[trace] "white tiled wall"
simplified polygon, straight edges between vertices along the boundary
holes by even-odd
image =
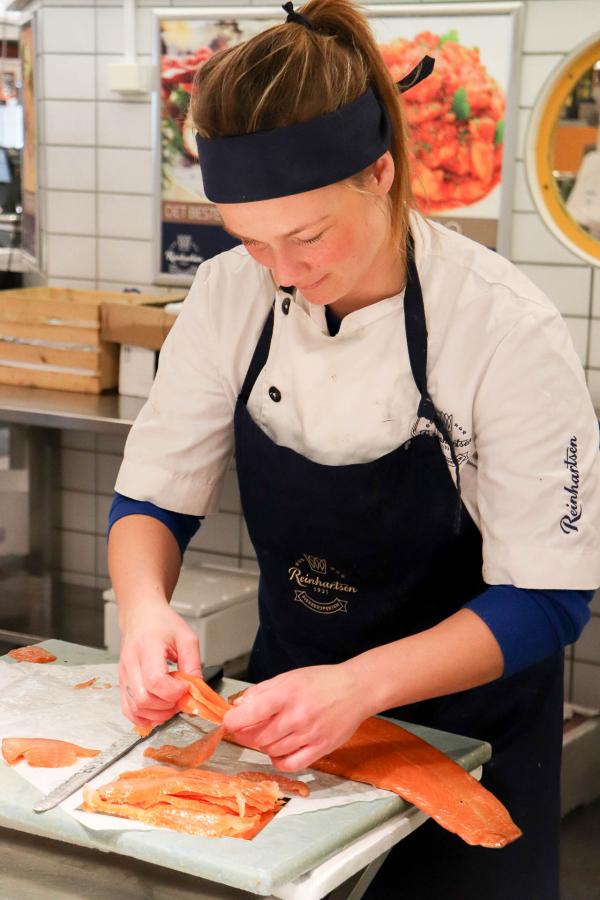
[[[102,588],[108,586],[105,537],[107,520],[116,476],[123,454],[124,437],[95,435],[88,432],[62,431],[61,436],[60,496],[61,575],[64,581]],[[254,568],[254,553],[248,539],[241,511],[236,473],[233,467],[227,474],[223,491],[220,513],[205,519],[199,532],[192,540],[186,555],[186,565],[192,566],[207,563]]]
[[[120,290],[127,285],[154,292],[152,248],[153,186],[150,97],[124,99],[108,88],[108,66],[122,52],[122,13],[120,0],[41,0],[40,104],[46,109],[40,125],[43,140],[41,165],[44,232],[41,241],[46,253],[46,274],[50,283]],[[525,24],[517,131],[517,162],[513,203],[511,259],[552,298],[565,318],[584,366],[595,403],[600,408],[600,274],[574,256],[551,235],[536,212],[529,192],[523,160],[526,134],[533,103],[547,76],[575,45],[600,28],[599,0],[525,0]],[[63,434],[62,516],[64,577],[87,584],[105,585],[104,524],[120,449],[119,442],[68,432]],[[241,515],[234,479],[230,472],[221,513],[207,520],[190,548],[188,563],[215,559],[253,568],[253,553]],[[593,621],[573,653],[567,676],[568,691],[577,702],[600,706],[600,604],[596,604]],[[137,0],[137,50],[148,63],[152,49],[152,0]],[[203,6],[203,0],[165,1],[162,6]],[[279,0],[266,0],[281,14]]]

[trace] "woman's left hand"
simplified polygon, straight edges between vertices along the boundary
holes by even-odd
[[[293,772],[309,767],[315,760],[334,750],[350,738],[362,721],[375,712],[369,708],[367,692],[358,682],[355,673],[349,671],[343,664],[305,667],[282,674],[247,689],[224,719],[226,730],[234,734],[239,741],[269,755],[273,764],[283,771]]]

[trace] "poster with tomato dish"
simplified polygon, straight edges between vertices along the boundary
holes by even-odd
[[[384,60],[395,80],[399,80],[427,54],[436,60],[433,75],[401,97],[409,128],[413,196],[417,210],[501,252],[508,252],[512,153],[506,151],[507,141],[513,142],[517,82],[515,74],[520,6],[514,3],[477,4],[476,10],[469,3],[420,13],[422,8],[411,5],[364,6]],[[202,260],[231,247],[236,242],[220,228],[217,211],[204,195],[189,107],[191,87],[196,69],[214,54],[282,21],[269,10],[255,8],[224,10],[219,18],[213,10],[174,13],[157,19],[160,73],[160,90],[157,129],[160,135],[160,222],[158,283],[189,284]]]

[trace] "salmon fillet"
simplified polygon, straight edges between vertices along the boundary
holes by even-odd
[[[31,645],[9,650],[8,655],[19,662],[46,663],[55,661],[58,658],[53,654],[37,645]]]
[[[78,757],[94,757],[100,752],[99,750],[83,748],[75,744],[59,740],[36,738],[3,738],[2,743],[2,754],[8,765],[14,765],[23,758],[30,766],[50,768],[70,766],[74,764]]]
[[[331,753],[312,763],[311,768],[394,792],[433,818],[443,827],[461,837],[466,843],[500,849],[518,838],[523,834],[512,820],[507,810],[494,795],[445,754],[401,726],[375,716],[364,721],[350,740]],[[244,694],[240,691],[228,698],[230,703]],[[232,735],[226,734],[224,739],[240,744]]]
[[[146,769],[123,773],[118,779],[95,790],[88,786],[84,790],[84,809],[128,818],[189,833],[213,837],[225,836],[249,839],[259,832],[280,808],[282,800],[278,786],[275,782],[265,780],[259,784],[237,777],[195,769],[182,771],[166,766],[151,766]]]
[[[503,805],[475,779],[445,754],[400,726],[378,717],[372,717],[361,724],[351,739],[334,751],[313,763],[311,768],[392,791],[434,818],[444,828],[458,835],[469,844],[493,848],[503,847],[522,835]]]
[[[198,767],[208,760],[212,756],[225,733],[224,726],[220,726],[199,739],[185,746],[179,747],[167,744],[157,748],[149,747],[144,752],[144,756],[184,768]]]

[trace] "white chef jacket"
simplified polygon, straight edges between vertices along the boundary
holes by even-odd
[[[549,299],[504,257],[415,213],[410,218],[428,328],[428,388],[434,403],[446,420],[460,464],[462,498],[483,537],[483,578],[487,584],[511,584],[525,588],[592,589],[600,585],[600,463],[598,425],[581,366],[564,321]],[[275,288],[271,275],[240,245],[201,264],[182,309],[162,349],[157,376],[149,398],[130,431],[115,489],[121,494],[181,513],[204,515],[218,511],[222,484],[234,450],[233,417],[236,400],[265,320],[275,298],[274,329],[268,361],[256,381],[247,406],[252,417],[272,440],[326,466],[368,462],[393,450],[415,434],[434,427],[426,419],[417,419],[418,394],[409,365],[403,311],[403,292],[346,315],[336,336],[329,335],[324,308],[311,304],[297,291],[287,315],[282,311],[283,291]],[[447,444],[442,443],[452,477],[456,477]],[[282,401],[272,402],[269,387],[278,387]],[[407,516],[419,516],[419,510],[407,509]]]

